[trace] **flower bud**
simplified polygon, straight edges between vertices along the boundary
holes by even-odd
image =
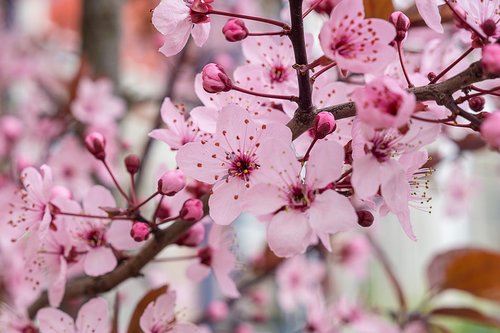
[[[92,132],[86,136],[84,142],[87,149],[96,159],[100,160],[104,160],[106,156],[105,148],[106,142],[105,137],[101,134],[97,132]]]
[[[179,215],[181,219],[189,221],[198,221],[202,218],[204,213],[203,210],[203,203],[201,200],[197,199],[189,199],[184,202],[184,203]]]
[[[176,244],[181,246],[196,247],[204,240],[205,234],[205,227],[200,223],[196,224],[194,224],[183,236],[176,241]]]
[[[496,43],[490,44],[482,48],[482,65],[486,71],[492,74],[500,74],[500,45]]]
[[[21,135],[23,131],[23,125],[21,121],[17,118],[13,116],[4,116],[0,121],[0,127],[1,131],[6,139],[10,141],[14,141],[18,139]]]
[[[356,211],[358,218],[358,224],[363,227],[369,227],[373,224],[374,220],[374,217],[372,213],[366,210]]]
[[[184,174],[181,170],[175,170],[173,171],[169,171],[163,174],[161,178],[158,181],[158,193],[169,196],[173,196],[184,188],[186,184],[186,178]]]
[[[229,313],[229,309],[226,303],[226,302],[219,300],[213,300],[208,306],[207,310],[207,314],[208,318],[212,321],[220,321],[225,319]]]
[[[139,157],[138,156],[134,154],[131,154],[127,156],[124,161],[126,168],[129,173],[133,175],[137,173],[141,165],[141,161]]]
[[[472,108],[470,109],[477,112],[482,111],[485,105],[485,101],[484,97],[480,96],[476,96],[471,98],[468,100],[469,107]]]
[[[313,124],[312,133],[315,139],[322,139],[333,132],[336,128],[336,122],[334,117],[331,113],[327,112],[321,112],[316,115]]]
[[[243,20],[235,18],[232,18],[227,21],[222,30],[223,33],[227,41],[232,42],[240,41],[241,40],[245,39],[248,35],[248,30]]]
[[[392,13],[389,19],[390,22],[395,26],[397,34],[396,35],[395,39],[398,43],[404,40],[409,29],[411,23],[409,18],[403,13],[399,11],[397,11]]]
[[[131,229],[130,234],[133,239],[137,242],[141,242],[147,240],[151,231],[150,228],[147,223],[139,222],[134,222]]]
[[[487,115],[483,121],[480,127],[480,133],[483,139],[491,146],[495,148],[500,148],[500,112],[496,111]]]
[[[210,93],[226,92],[231,90],[232,84],[230,79],[221,66],[213,63],[209,63],[203,68],[202,73],[202,83],[204,90]]]

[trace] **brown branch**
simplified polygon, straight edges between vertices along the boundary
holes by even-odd
[[[415,94],[418,101],[435,101],[438,105],[443,105],[449,108],[454,107],[450,102],[451,95],[456,92],[477,82],[500,77],[500,76],[486,73],[483,69],[479,61],[472,64],[464,71],[440,83],[413,88],[408,90]],[[336,119],[341,119],[354,117],[356,113],[354,102],[351,102],[318,109],[308,117],[304,117],[304,113],[297,109],[293,119],[287,125],[292,131],[294,140],[310,128],[315,114],[325,111],[333,113]],[[469,120],[477,129],[482,121],[474,115],[461,110],[464,112],[457,112],[458,115]]]
[[[111,290],[129,278],[140,276],[142,268],[153,259],[160,252],[167,246],[173,243],[192,226],[196,222],[191,222],[179,220],[167,229],[159,231],[154,238],[147,242],[138,254],[125,262],[112,271],[99,277],[88,277],[78,278],[69,282],[66,286],[66,289],[63,300],[67,300],[82,296],[92,297],[98,294],[106,292]],[[36,314],[38,310],[48,305],[48,296],[46,290],[28,309],[29,316],[33,318]]]

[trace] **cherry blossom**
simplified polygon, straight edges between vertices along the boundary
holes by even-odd
[[[265,138],[274,135],[278,137],[290,137],[290,132],[284,125],[275,124],[258,126],[244,109],[234,106],[229,106],[222,109],[218,118],[217,129],[213,139],[206,141],[189,143],[180,148],[176,158],[179,167],[188,176],[213,185],[213,193],[209,198],[210,215],[217,224],[225,225],[229,224],[239,216],[242,210],[241,203],[246,192],[255,182],[261,172],[260,152],[262,148],[261,144]]]
[[[320,43],[325,55],[334,61],[340,69],[357,73],[368,73],[377,71],[382,69],[390,63],[395,56],[395,50],[387,44],[395,39],[396,33],[394,26],[385,20],[371,18],[369,19],[364,19],[364,9],[362,0],[353,0],[351,1],[343,1],[334,8],[328,21],[323,26],[319,35]]]
[[[208,15],[204,14],[208,10],[210,1],[198,0],[162,0],[158,6],[153,10],[152,22],[155,27],[161,34],[165,36],[165,41],[160,50],[165,56],[170,57],[180,52],[186,44],[191,34],[196,45],[201,47],[206,41],[208,37],[210,29],[210,19]]]
[[[102,298],[93,298],[82,306],[79,311],[75,322],[68,314],[60,310],[52,308],[44,308],[38,311],[37,315],[37,319],[41,333],[59,333],[63,332],[74,333],[97,332],[108,332],[110,328],[108,315],[109,311],[107,302]]]
[[[301,164],[296,158],[289,144],[277,139],[272,145],[264,146],[266,159],[262,161],[264,175],[268,181],[254,186],[247,195],[245,204],[246,210],[257,215],[273,214],[267,229],[267,237],[270,248],[279,256],[288,257],[299,254],[304,253],[308,245],[316,243],[318,237],[327,249],[331,250],[329,235],[341,231],[347,230],[356,225],[357,217],[354,209],[347,198],[333,190],[328,190],[327,185],[333,183],[341,176],[344,159],[344,148],[334,141],[320,141],[312,148],[309,159],[305,167],[305,177],[301,177]]]
[[[140,319],[140,328],[146,333],[159,333],[163,332],[182,333],[198,332],[198,329],[194,325],[187,323],[179,323],[174,312],[177,295],[175,291],[167,291],[166,293],[161,295],[154,301],[148,304]]]
[[[415,0],[415,3],[420,14],[426,23],[429,27],[437,32],[441,33],[443,32],[443,28],[441,24],[441,17],[439,12],[438,5],[446,3],[442,0]]]
[[[239,293],[234,282],[229,275],[235,266],[236,260],[234,255],[230,249],[233,243],[233,233],[231,228],[217,225],[213,225],[209,234],[207,246],[198,251],[199,262],[192,264],[187,271],[187,276],[194,281],[198,282],[207,277],[211,269],[212,270],[218,283],[220,289],[223,294],[228,297],[235,298],[239,297]]]

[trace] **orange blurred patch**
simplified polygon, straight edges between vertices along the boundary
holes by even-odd
[[[51,19],[54,23],[62,28],[68,29],[72,30],[76,32],[80,31],[81,18],[82,4],[82,0],[52,0],[52,4],[50,13]]]

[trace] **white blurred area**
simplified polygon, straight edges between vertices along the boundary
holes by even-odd
[[[500,249],[500,154],[484,150],[479,153],[464,154],[458,162],[462,167],[464,173],[459,175],[451,162],[447,161],[438,166],[431,179],[429,194],[433,197],[431,214],[413,208],[412,221],[418,241],[414,242],[406,237],[396,219],[391,217],[376,221],[373,232],[387,254],[409,298],[412,305],[418,305],[425,293],[425,269],[432,256],[447,249],[466,246],[475,246]],[[184,275],[186,265],[182,263],[169,263],[165,264],[150,264],[155,270],[145,279],[132,279],[119,287],[119,291],[123,296],[123,308],[122,315],[124,324],[136,302],[149,287],[148,282],[158,285],[168,281],[178,292],[181,312],[192,317],[197,317],[200,313],[191,313],[192,309],[196,309],[202,300],[201,290],[194,290]],[[159,105],[150,103],[131,113],[123,122],[121,131],[131,140],[132,150],[138,152],[159,109]],[[47,4],[52,0],[17,0],[19,7],[19,18],[26,30],[34,34],[38,33],[50,24],[47,13]],[[445,189],[450,180],[456,182],[467,182],[475,194],[469,198],[471,210],[460,216],[451,217],[446,212],[446,207],[449,196]],[[239,223],[237,244],[241,259],[248,259],[263,241],[264,228],[245,218]],[[370,297],[373,302],[380,305],[395,305],[395,299],[384,275],[376,263],[373,267],[374,275],[370,282]],[[164,144],[154,143],[152,155],[154,159],[148,165],[147,174],[154,175],[159,164],[166,164],[171,168],[175,167],[175,157]],[[160,255],[162,257],[192,254],[194,250],[173,248]],[[318,31],[322,21],[317,19],[308,22],[307,31]],[[396,6],[401,9],[411,6],[412,0],[395,0]],[[348,279],[335,281],[340,288],[353,289]],[[153,183],[150,188],[140,189],[145,193],[150,193]]]

